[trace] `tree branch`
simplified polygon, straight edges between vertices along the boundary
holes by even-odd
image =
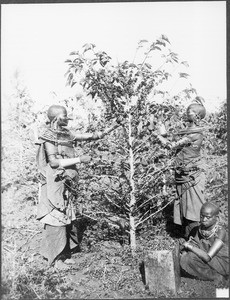
[[[136,225],[136,228],[140,225],[146,221],[150,218],[154,216],[164,209],[166,207],[172,202],[176,199],[173,199],[171,200],[164,206],[156,212],[152,214],[143,220],[139,221]]]

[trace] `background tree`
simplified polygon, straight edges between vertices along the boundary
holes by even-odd
[[[3,189],[12,185],[18,187],[23,184],[27,184],[27,185],[36,181],[35,155],[35,151],[33,143],[34,141],[31,134],[31,127],[34,123],[37,117],[33,110],[34,103],[20,77],[20,73],[16,70],[13,80],[14,92],[10,97],[9,105],[7,111],[6,116],[2,123],[2,132],[3,152],[2,156],[3,162],[2,176],[3,182]]]

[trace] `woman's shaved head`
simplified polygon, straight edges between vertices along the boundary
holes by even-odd
[[[211,215],[218,215],[219,213],[219,208],[215,203],[211,202],[207,202],[203,204],[201,208],[201,211],[209,211],[213,214]]]

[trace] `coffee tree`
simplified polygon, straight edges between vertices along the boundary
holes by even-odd
[[[171,176],[167,176],[172,167],[172,155],[162,148],[157,140],[156,135],[163,119],[170,132],[174,132],[176,126],[183,127],[183,120],[181,116],[181,99],[188,97],[195,91],[192,87],[181,92],[178,97],[173,98],[160,88],[170,78],[169,66],[179,69],[179,65],[186,65],[186,62],[179,62],[178,55],[169,49],[170,41],[164,34],[152,43],[142,39],[138,44],[137,51],[143,50],[142,59],[139,63],[125,61],[116,65],[112,64],[111,56],[104,52],[97,52],[95,44],[85,44],[82,51],[69,53],[71,58],[66,61],[68,65],[67,78],[67,84],[72,87],[79,82],[85,90],[96,102],[99,97],[105,106],[97,127],[108,125],[114,117],[121,123],[121,128],[102,141],[98,141],[93,150],[97,162],[94,166],[94,171],[91,175],[90,184],[95,187],[91,199],[96,195],[95,205],[103,204],[103,212],[97,212],[111,216],[113,220],[117,218],[119,224],[124,228],[127,223],[131,247],[134,254],[136,247],[136,232],[146,221],[153,220],[155,215],[176,198],[170,187]],[[158,104],[154,99],[161,94],[164,99],[163,104]],[[154,68],[153,65],[155,52],[159,66]],[[189,74],[178,72],[179,78],[187,78]],[[99,179],[103,178],[103,182],[99,184]],[[161,53],[160,57],[157,52]]]

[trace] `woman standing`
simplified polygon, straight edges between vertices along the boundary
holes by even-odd
[[[204,137],[204,128],[199,126],[199,121],[205,117],[206,111],[204,106],[200,103],[194,102],[187,107],[187,119],[188,125],[186,129],[177,133],[177,141],[171,142],[158,134],[159,141],[171,149],[176,149],[175,166],[175,181],[178,198],[174,201],[174,223],[178,225],[182,225],[182,227],[185,232],[185,237],[187,237],[194,226],[197,226],[200,220],[200,211],[201,207],[205,202],[204,187],[205,189],[205,161],[202,155],[201,148]],[[198,96],[195,100],[199,100]]]
[[[37,216],[37,219],[44,224],[44,228],[41,246],[40,254],[47,259],[49,265],[54,264],[56,268],[61,269],[68,267],[67,265],[75,262],[70,259],[71,255],[71,249],[78,246],[77,231],[73,221],[76,219],[73,206],[73,199],[76,198],[76,186],[78,174],[76,166],[80,163],[90,163],[91,157],[87,155],[83,155],[79,157],[75,157],[74,146],[77,141],[96,140],[102,138],[114,129],[119,126],[117,123],[103,132],[72,134],[67,127],[69,119],[65,107],[58,105],[52,105],[48,110],[47,114],[49,121],[48,127],[39,135],[36,161],[40,175],[40,191]]]

